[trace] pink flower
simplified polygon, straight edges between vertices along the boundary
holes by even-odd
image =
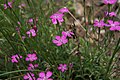
[[[26,37],[24,36],[22,36],[22,40],[25,40]]]
[[[12,2],[8,2],[8,7],[12,8]]]
[[[63,16],[65,16],[61,13],[56,13],[51,16],[49,17],[53,20],[52,21],[53,24],[57,24],[58,21],[61,26],[61,23],[64,21]]]
[[[73,37],[71,36],[75,34],[74,33],[70,31],[62,31],[62,35],[68,37]]]
[[[109,27],[110,25],[110,30],[112,31],[116,30],[120,30],[120,23],[118,21],[114,21],[114,23],[112,20],[108,20],[109,25],[108,23]]]
[[[30,31],[33,37],[36,36],[36,31],[34,29],[30,29]]]
[[[4,9],[11,8],[12,8],[12,2],[8,2],[7,4],[4,4]]]
[[[34,29],[31,29],[25,33],[28,34],[29,38],[32,33],[33,38],[34,37],[37,35],[35,30]]]
[[[17,55],[13,55],[11,58],[13,59],[11,59],[12,63],[18,63],[18,61],[21,57],[22,59],[22,56],[18,56],[18,54],[15,54]]]
[[[63,72],[67,70],[67,65],[65,64],[59,64],[58,70],[59,70]]]
[[[109,15],[111,17],[116,16],[116,13],[114,12],[110,12]]]
[[[59,37],[61,36],[56,36],[56,38],[55,36],[56,40],[52,40],[54,41],[52,42],[58,46],[61,46],[62,44],[66,44],[68,41],[65,36]]]
[[[116,0],[103,0],[103,3],[106,4],[114,4],[118,1]]]
[[[110,17],[116,16],[116,13],[114,12],[109,12],[111,13],[105,12],[106,17],[107,16],[111,16]]]
[[[94,26],[100,27],[104,27],[105,24],[103,20],[97,21],[99,20],[95,20],[94,22]]]
[[[36,80],[33,73],[26,73],[28,74],[24,75],[23,79],[24,77],[24,80]]]
[[[17,23],[20,25],[21,23],[18,21]]]
[[[51,71],[47,71],[45,75],[45,72],[40,72],[39,74],[39,78],[36,80],[52,80],[54,79],[50,78],[52,76],[52,72]]]
[[[58,12],[65,13],[65,12],[69,12],[68,8],[64,7],[65,8],[61,8]]]
[[[30,62],[28,69],[29,70],[33,70],[38,67],[38,64],[34,64],[34,65],[31,63]]]
[[[37,60],[37,57],[35,53],[31,54],[28,54],[26,58],[26,61],[32,61],[30,62]]]
[[[33,19],[31,18],[27,21],[30,23],[34,22],[33,21]]]
[[[4,9],[7,9],[8,8],[6,4],[4,4]]]

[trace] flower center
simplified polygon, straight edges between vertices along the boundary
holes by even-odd
[[[32,56],[28,58],[31,60],[33,60],[34,57]]]
[[[103,25],[100,23],[98,23],[98,27],[101,27]]]
[[[56,15],[53,17],[57,18],[60,16]]]
[[[63,42],[61,38],[59,41],[62,42]]]
[[[111,26],[115,27],[115,24],[111,24]]]
[[[48,78],[44,77],[43,80],[48,80]]]
[[[63,67],[62,65],[62,69],[65,69],[64,65]]]
[[[66,33],[68,36],[69,32],[69,31],[67,31]]]

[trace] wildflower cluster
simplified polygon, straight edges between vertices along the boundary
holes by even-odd
[[[107,24],[103,22],[105,21],[101,20],[100,21],[96,20],[94,21],[94,26],[101,27],[111,27],[109,28],[111,31],[115,31],[115,30],[119,31],[120,29],[120,22],[111,20],[106,21],[109,23]]]
[[[12,8],[12,6],[13,2],[9,2],[6,4],[4,4],[4,9],[11,8]]]
[[[39,74],[39,78],[37,78],[37,80],[52,80],[50,77],[52,76],[52,72],[51,71],[47,71],[45,75],[45,72],[40,72]],[[36,55],[36,53],[31,53],[33,54],[28,54],[26,58],[24,59],[27,61],[28,61],[32,62],[37,60],[38,59]],[[26,73],[23,78],[25,79],[23,80],[36,80],[35,76],[34,75],[32,72],[28,72],[30,73]],[[13,63],[18,63],[18,60],[22,58],[23,57],[19,55],[18,57],[18,54],[14,55],[11,57],[12,64]],[[67,69],[67,65],[65,64],[59,64],[58,69],[59,70],[62,72],[65,72]],[[36,64],[30,63],[28,66],[28,70],[30,71],[34,71],[34,69],[38,67],[38,64]]]
[[[73,37],[71,36],[75,34],[74,33],[70,31],[62,31],[62,36],[58,36],[54,37],[57,39],[53,40],[53,43],[57,45],[57,46],[61,46],[62,44],[66,44],[68,41],[67,37]]]
[[[46,37],[44,41],[42,38],[50,35],[46,35],[47,34],[51,33],[53,35],[52,31],[46,31],[50,29],[47,29],[46,26],[44,27],[44,21],[41,21],[40,25],[43,25],[42,27],[38,28],[38,23],[37,25],[38,19],[38,17],[28,17],[27,15],[27,19],[24,21],[19,21],[19,16],[17,21],[14,29],[16,30],[17,34],[20,39],[18,42],[21,45],[17,47],[22,51],[26,51],[27,54],[17,54],[13,55],[10,57],[12,65],[13,64],[19,65],[18,64],[19,62],[24,63],[25,69],[27,69],[27,72],[21,77],[25,80],[51,80],[55,79],[57,80],[59,77],[67,80],[68,79],[67,77],[69,77],[71,78],[69,79],[74,79],[74,76],[70,76],[73,75],[78,76],[79,72],[83,75],[86,74],[87,70],[83,70],[82,72],[82,68],[85,67],[84,69],[88,68],[91,65],[86,62],[92,63],[94,64],[90,67],[95,67],[97,62],[94,61],[100,61],[95,59],[97,54],[99,55],[100,52],[103,52],[107,49],[104,49],[103,51],[101,45],[99,44],[94,50],[93,47],[90,47],[91,45],[88,38],[92,36],[91,35],[87,36],[89,33],[90,32],[86,30],[88,29],[85,29],[86,33],[85,32],[86,36],[85,38],[78,38],[78,36],[74,36],[77,37],[72,41],[78,41],[78,43],[83,42],[83,44],[78,44],[72,45],[74,46],[68,45],[70,46],[66,51],[63,48],[63,45],[69,44],[67,43],[70,42],[70,38],[77,34],[78,33],[76,33],[72,31],[73,29],[66,30],[65,27],[62,31],[62,29],[59,30],[60,34],[55,36],[51,36],[50,37],[48,41]],[[105,17],[99,20],[94,20],[94,22],[92,26],[98,27],[100,29],[108,29],[111,33],[111,31],[115,31],[119,32],[120,30],[120,22],[116,20],[112,20],[114,19],[112,18],[117,16],[117,13],[113,11],[108,12],[107,10],[105,13]],[[50,18],[53,24],[57,26],[56,24],[59,24],[60,27],[64,21],[64,17],[65,13],[67,13],[71,14],[68,8],[65,7],[58,10],[58,11],[50,16]],[[4,4],[4,9],[2,10],[10,9],[14,7],[13,4],[14,1],[10,2],[8,2]],[[110,5],[114,4],[118,1],[116,0],[103,0],[103,3],[109,6]],[[20,10],[25,8],[26,6],[27,5],[23,3],[18,6],[18,7]],[[73,64],[69,62],[72,62],[72,60],[75,60],[75,68],[77,68],[77,70],[73,70],[72,72]],[[91,77],[92,75],[96,77],[92,71],[90,70],[89,72],[91,76],[89,77],[92,79]],[[30,52],[30,49],[34,50],[36,51],[28,54],[27,51]],[[116,54],[119,47],[119,44],[117,44],[118,46],[114,52],[115,53],[116,51]],[[22,26],[22,25],[25,21],[25,24],[23,25],[27,25],[24,29]],[[97,47],[97,50],[102,50],[102,51],[97,52],[95,51],[96,49]],[[82,53],[79,55],[73,54],[77,52],[78,53]],[[65,55],[60,54],[60,56],[59,57],[59,53],[63,53],[61,52],[65,53]],[[83,54],[84,53],[88,52],[90,51],[90,54]],[[92,51],[93,52],[96,52],[96,53],[93,57]],[[53,47],[50,47],[51,42],[53,45],[54,43]],[[80,26],[81,28],[82,24],[80,21]],[[60,60],[58,59],[62,59],[64,60],[63,62]],[[36,43],[33,46],[32,42]],[[86,58],[85,60],[81,60],[83,56],[83,59]],[[105,69],[106,71],[106,76],[107,74],[107,69]],[[30,3],[30,8],[32,9],[31,5]],[[39,35],[40,29],[41,31],[41,33]],[[48,54],[46,53],[50,51],[50,53]],[[39,59],[39,56],[41,56],[41,59]],[[107,44],[107,40],[104,41],[106,41],[105,43]],[[58,46],[62,46],[62,47],[59,48]],[[23,28],[23,32],[21,29],[21,28]],[[27,38],[28,38],[28,40],[24,40]],[[84,64],[88,64],[86,65],[84,67]],[[75,24],[75,28],[77,29],[76,26]],[[41,42],[38,41],[41,39]],[[48,65],[49,66],[44,66],[44,65]],[[100,73],[100,77],[101,79],[101,75]],[[49,18],[48,20],[45,21],[49,21]],[[78,20],[76,19],[75,19],[76,21]],[[45,29],[46,32],[44,32]],[[44,33],[42,33],[43,30]],[[90,48],[92,48],[91,51]],[[37,53],[40,52],[40,54]],[[114,56],[113,54],[112,58]],[[66,78],[65,76],[67,75],[67,76]],[[8,41],[11,42],[13,41]],[[73,57],[74,59],[71,58]],[[104,62],[101,58],[102,61]],[[54,61],[57,60],[59,61]],[[79,64],[81,65],[76,65]],[[36,72],[39,71],[41,72]],[[84,44],[84,48],[83,46]],[[43,50],[43,54],[42,52]],[[65,60],[64,58],[65,56]],[[79,68],[80,66],[80,70]]]
[[[65,12],[69,12],[69,11],[66,7],[61,9],[60,10],[49,17],[52,19],[52,23],[55,24],[59,23],[61,26],[61,24],[64,20],[63,17]]]
[[[53,39],[53,43],[57,45],[57,46],[61,46],[62,44],[66,44],[68,41],[67,37],[73,37],[71,36],[75,34],[71,31],[62,31],[62,36],[56,36],[54,41]],[[49,17],[52,19],[52,23],[55,24],[57,24],[57,20],[61,26],[61,22],[65,21],[64,20],[63,17],[65,12],[69,12],[69,11],[65,6],[63,9],[62,7],[59,11],[58,9],[58,12],[55,13],[51,16]]]
[[[96,26],[99,27],[109,27],[109,30],[114,31],[120,31],[120,22],[119,21],[107,20],[107,23],[104,22],[104,20],[100,20],[99,22],[99,20],[95,20],[94,23],[95,28]],[[109,17],[113,17],[117,16],[115,12],[105,12],[105,15]],[[104,4],[115,4],[117,1],[118,0],[104,0]]]
[[[18,60],[22,58],[22,56],[17,54],[16,55],[12,55],[12,57],[11,58],[13,59],[11,59],[12,63],[18,63]]]

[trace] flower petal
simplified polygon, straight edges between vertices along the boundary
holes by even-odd
[[[111,27],[110,30],[113,31],[117,29],[115,27]]]
[[[57,43],[58,43],[60,42],[56,40],[52,40],[52,42],[56,44]]]
[[[37,78],[37,80],[44,80],[41,78]]]
[[[54,80],[50,78],[49,78],[48,80]]]
[[[49,70],[46,74],[47,79],[48,78],[52,76],[52,72],[50,71]]]
[[[27,79],[28,79],[28,76],[26,75],[22,78]]]
[[[119,32],[120,29],[120,26],[116,26],[116,28]]]
[[[52,19],[52,23],[55,24],[57,24],[57,20],[56,19]]]
[[[58,70],[61,70],[63,68],[60,66],[59,65]]]
[[[59,12],[64,13],[65,12],[69,12],[68,8],[64,7],[65,8],[61,8],[59,11]]]
[[[55,45],[60,46],[62,45],[62,42],[60,42]]]
[[[110,24],[113,24],[113,21],[112,20],[108,20],[109,25]]]
[[[58,40],[60,40],[62,38],[59,36],[54,37]]]
[[[29,58],[26,58],[26,61],[29,61]]]
[[[115,25],[119,25],[120,23],[117,21],[114,22]]]
[[[45,73],[44,72],[40,72],[42,73],[39,73],[39,77],[44,78],[45,77]]]
[[[58,18],[58,22],[60,23],[64,21],[64,19],[62,18]]]

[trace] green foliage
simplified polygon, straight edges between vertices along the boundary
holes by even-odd
[[[61,6],[58,6],[55,1],[57,0],[15,0],[15,1],[12,8],[4,9],[5,0],[1,0],[3,1],[0,1],[0,79],[18,79],[22,80],[25,73],[30,71],[27,70],[28,62],[25,61],[25,59],[26,55],[30,53],[35,52],[37,53],[38,59],[38,60],[34,62],[39,64],[39,65],[38,69],[36,69],[32,72],[38,77],[38,72],[49,70],[53,72],[53,74],[52,78],[55,80],[118,80],[112,76],[110,75],[113,71],[113,67],[116,60],[116,55],[119,51],[120,47],[120,38],[118,39],[114,39],[114,32],[109,32],[111,31],[106,30],[105,35],[102,39],[104,40],[102,41],[93,39],[94,44],[89,41],[89,39],[92,38],[88,35],[89,31],[86,31],[86,36],[83,38],[79,36],[74,35],[75,38],[70,38],[68,43],[59,47],[52,43],[52,41],[56,35],[60,35],[61,37],[61,31],[66,30],[67,26],[65,22],[61,26],[59,25],[53,25],[50,19],[50,17],[53,13],[57,12],[58,9],[65,6],[69,7],[70,10],[73,11],[72,2],[71,0],[67,1],[61,0]],[[32,37],[30,38],[26,37],[25,40],[22,40],[22,36],[27,36],[26,32],[34,26],[32,23],[32,26],[26,22],[30,19],[31,18],[35,19],[38,18],[38,22],[36,24],[38,30],[37,35],[36,37]],[[11,56],[15,54],[19,54],[23,56],[23,59],[18,63],[12,63],[11,60]],[[64,64],[64,63],[68,65],[68,70],[62,74],[57,68],[59,64]],[[24,8],[20,8],[18,7],[21,3],[25,3],[26,6]],[[20,31],[19,33],[16,31],[16,27],[20,27]],[[72,69],[69,66],[71,62],[73,65]],[[111,56],[108,56],[109,51],[112,53]],[[107,46],[112,42],[112,47]],[[69,18],[65,16],[65,20],[67,18],[69,21]],[[97,32],[94,31],[93,32],[94,35]],[[19,26],[18,21],[21,23]],[[83,24],[84,28],[85,27],[87,26]],[[68,16],[70,15],[66,14],[64,15]],[[97,33],[98,36],[101,34]],[[74,26],[71,24],[74,28],[76,25]],[[93,25],[91,26],[89,27],[93,27]],[[97,31],[96,28],[94,29]],[[73,27],[72,30],[74,30]]]

